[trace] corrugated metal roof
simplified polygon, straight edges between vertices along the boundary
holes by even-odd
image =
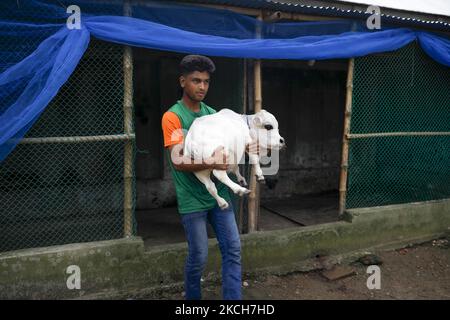
[[[439,15],[450,16],[450,1],[448,0],[386,0],[335,0],[336,2],[357,3],[359,4],[374,5],[387,8],[402,10],[406,11],[415,12],[425,13]]]
[[[366,11],[368,4],[372,3],[374,4],[383,2],[402,3],[401,7],[399,3],[394,9],[394,4],[391,4],[393,8],[381,6],[381,15],[384,21],[410,25],[425,26],[429,28],[434,28],[442,30],[450,30],[450,17],[445,14],[438,15],[431,12],[441,11],[438,9],[446,2],[450,5],[450,0],[431,0],[436,6],[422,4],[420,7],[419,3],[427,2],[423,0],[179,0],[177,1],[227,5],[241,7],[271,10],[278,10],[288,12],[297,12],[307,14],[354,18],[361,18],[369,15]],[[415,3],[415,6],[408,7],[407,3]],[[427,10],[428,12],[413,11],[419,9],[423,11]]]

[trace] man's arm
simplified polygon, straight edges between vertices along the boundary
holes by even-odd
[[[187,171],[191,172],[204,170],[207,169],[228,170],[228,166],[226,157],[223,151],[223,147],[217,148],[211,158],[205,160],[200,163],[197,161],[195,161],[189,157],[183,154],[183,149],[182,144],[176,144],[168,147],[172,163],[175,169],[181,171]]]
[[[183,155],[183,143],[184,139],[180,119],[172,112],[167,112],[163,115],[162,122],[162,126],[164,142],[164,146],[170,151],[170,161],[172,162],[175,169],[181,171],[198,171],[206,169],[211,169],[226,170],[228,167],[226,158],[223,152],[223,148],[218,148],[210,158],[205,160],[200,163],[197,161],[194,162],[191,158]]]

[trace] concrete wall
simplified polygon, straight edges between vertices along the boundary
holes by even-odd
[[[98,297],[120,297],[125,298],[140,292],[151,292],[155,290],[166,290],[172,286],[181,285],[183,277],[183,267],[187,249],[185,243],[155,247],[144,252],[143,241],[139,238],[125,239],[15,251],[0,254],[0,299],[23,298],[74,298],[94,294]],[[363,209],[351,209],[346,214],[346,221],[307,227],[242,235],[243,270],[246,276],[261,273],[271,273],[280,274],[296,271],[303,271],[323,268],[325,264],[329,264],[355,260],[361,255],[387,248],[397,248],[449,235],[450,227],[450,200],[428,202]],[[220,255],[217,241],[211,239],[209,243],[209,258],[205,273],[205,281],[216,281],[220,276]],[[66,270],[69,265],[78,265],[81,270],[81,290],[68,290],[66,284],[68,276]]]

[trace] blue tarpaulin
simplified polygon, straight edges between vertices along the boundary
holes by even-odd
[[[266,24],[252,18],[221,10],[190,7],[179,7],[171,12],[171,6],[157,5],[134,11],[133,17],[98,15],[91,12],[82,17],[81,29],[69,30],[64,23],[53,23],[42,24],[0,20],[0,36],[19,36],[24,33],[54,32],[39,45],[33,53],[0,74],[0,101],[10,101],[5,105],[0,105],[0,161],[4,160],[35,122],[75,69],[87,48],[91,36],[102,40],[127,45],[169,51],[238,58],[316,60],[357,57],[374,53],[392,51],[418,40],[424,51],[432,58],[443,65],[450,66],[450,40],[434,34],[403,28],[387,28],[376,31],[365,30],[361,23],[339,22],[276,23]],[[192,22],[202,21],[207,15],[209,19],[205,24]],[[50,7],[57,12],[61,15],[61,8]],[[12,102],[5,97],[15,97]],[[261,38],[256,36],[257,29]],[[35,4],[40,2],[30,1]]]

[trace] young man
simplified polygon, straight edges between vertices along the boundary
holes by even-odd
[[[226,186],[221,183],[216,182],[219,195],[229,202],[229,209],[222,210],[218,207],[216,201],[192,172],[209,168],[227,170],[226,160],[222,151],[218,149],[211,158],[199,163],[182,154],[183,137],[195,119],[202,116],[217,112],[202,102],[208,91],[211,75],[215,69],[213,62],[207,57],[195,55],[188,55],[181,60],[179,84],[183,90],[183,97],[162,116],[162,126],[165,148],[169,153],[169,161],[176,191],[178,205],[188,244],[188,254],[185,266],[185,287],[186,299],[201,299],[201,276],[207,261],[208,247],[207,222],[211,224],[216,234],[222,256],[222,276],[223,298],[236,300],[241,299],[241,255],[240,238],[230,197]]]

